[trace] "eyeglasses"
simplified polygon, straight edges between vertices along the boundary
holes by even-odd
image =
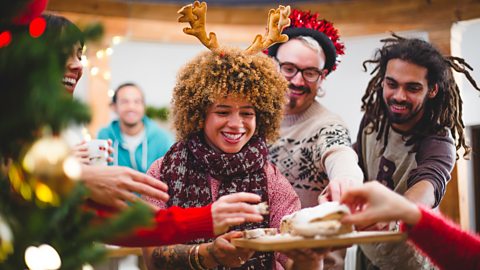
[[[313,82],[317,82],[319,78],[322,74],[322,70],[319,69],[314,67],[310,67],[303,69],[301,69],[294,64],[289,62],[285,62],[283,63],[277,62],[279,63],[280,71],[283,75],[289,79],[293,78],[299,72],[301,72],[302,76],[305,81],[313,83]]]

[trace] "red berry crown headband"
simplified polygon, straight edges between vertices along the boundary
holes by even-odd
[[[339,62],[339,55],[344,55],[345,46],[340,40],[338,30],[334,27],[332,23],[324,19],[318,19],[319,14],[317,13],[311,14],[310,11],[302,11],[293,9],[289,17],[291,21],[290,26],[284,29],[283,34],[288,35],[290,39],[299,36],[309,36],[315,39],[323,49],[326,56],[326,60],[325,67],[329,72],[336,69],[336,67]],[[279,46],[278,44],[269,48],[268,54],[275,57]]]

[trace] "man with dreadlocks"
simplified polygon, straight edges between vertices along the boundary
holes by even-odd
[[[362,109],[365,113],[359,129],[356,148],[366,181],[377,180],[415,203],[434,208],[438,206],[443,196],[456,159],[456,151],[461,147],[465,147],[465,156],[469,153],[470,148],[465,143],[461,108],[462,102],[457,85],[454,80],[451,68],[464,73],[477,90],[478,88],[464,66],[468,67],[462,59],[442,56],[437,49],[427,42],[419,39],[405,39],[395,35],[391,38],[383,40],[384,46],[376,52],[374,59],[365,61],[364,66],[368,63],[375,64],[374,76],[368,85],[363,101]],[[362,245],[358,256],[361,269],[424,269],[429,266],[425,259],[404,243],[398,244]],[[395,229],[393,224],[375,224],[376,229]]]

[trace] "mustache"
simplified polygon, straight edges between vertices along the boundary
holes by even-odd
[[[290,83],[288,87],[289,87],[289,89],[302,91],[306,93],[310,93],[311,91],[309,87],[305,86],[298,86],[291,83]]]
[[[404,106],[410,109],[411,107],[412,109],[412,104],[408,102],[399,102],[393,99],[389,99],[388,101],[388,105],[393,105]]]

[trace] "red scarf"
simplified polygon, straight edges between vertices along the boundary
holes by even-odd
[[[250,192],[260,195],[263,201],[268,203],[267,177],[264,168],[268,158],[268,150],[265,140],[257,136],[252,137],[240,152],[231,154],[227,153],[218,153],[207,144],[202,134],[193,134],[188,140],[178,142],[171,147],[164,157],[161,170],[160,180],[168,184],[170,199],[167,204],[168,206],[191,207],[199,207],[207,205],[212,202],[210,183],[207,178],[210,176],[221,181],[218,193],[218,197],[238,192]],[[272,269],[273,253],[257,253],[239,269]],[[256,228],[269,228],[269,219],[267,215],[262,223],[247,223],[234,227],[229,230],[244,230]],[[211,241],[214,239],[196,239],[193,243],[202,243]],[[223,266],[217,269],[228,269]]]

